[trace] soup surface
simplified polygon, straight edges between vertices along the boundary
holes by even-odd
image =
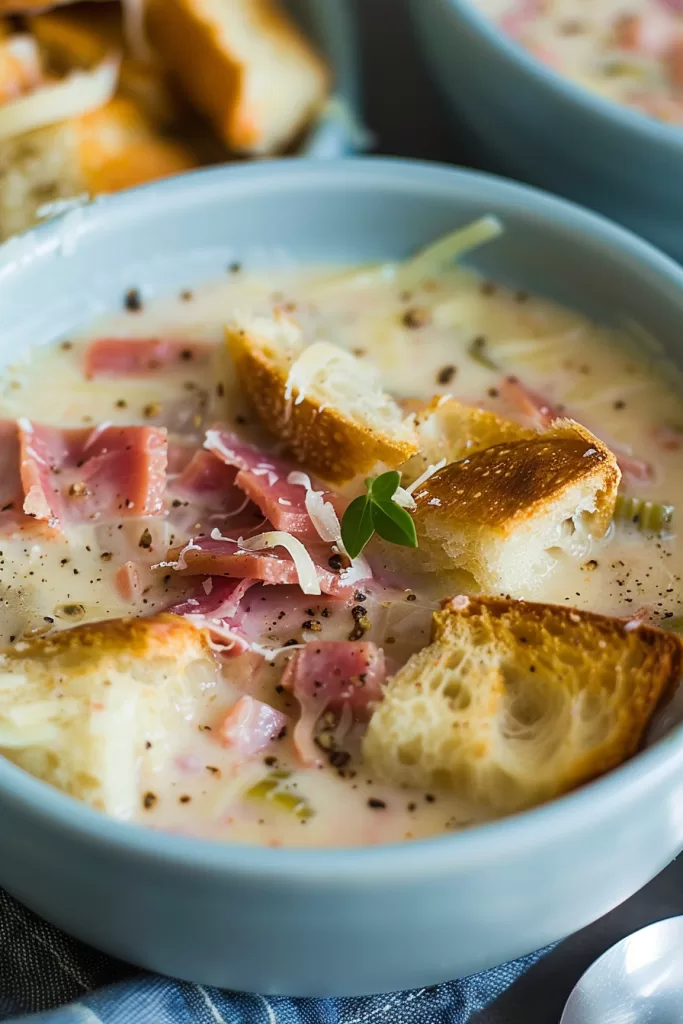
[[[385,389],[411,409],[437,395],[449,395],[518,420],[549,406],[580,421],[619,453],[626,494],[683,506],[683,404],[657,360],[627,334],[600,328],[579,315],[522,292],[510,291],[456,267],[442,271],[409,294],[398,290],[392,268],[321,269],[252,274],[235,266],[218,282],[149,303],[132,290],[116,315],[47,347],[33,349],[4,371],[0,395],[2,422],[79,429],[84,453],[67,479],[69,497],[86,496],[77,472],[106,431],[135,424],[168,432],[169,456],[163,515],[84,517],[55,537],[5,531],[0,558],[0,633],[4,643],[129,614],[142,616],[209,596],[222,580],[182,575],[167,551],[187,544],[198,533],[234,536],[244,530],[244,507],[217,508],[180,482],[191,458],[204,445],[207,430],[217,420],[273,451],[273,440],[260,432],[225,370],[224,325],[235,313],[295,317],[307,338],[340,345],[378,370]],[[445,792],[413,792],[377,782],[361,761],[358,729],[334,714],[317,723],[320,764],[302,765],[293,725],[299,717],[299,703],[280,683],[285,667],[301,645],[348,638],[375,642],[384,652],[389,674],[429,642],[432,612],[451,590],[433,574],[395,575],[385,557],[374,576],[333,595],[306,596],[298,585],[251,585],[232,619],[246,645],[223,660],[222,675],[191,714],[179,718],[154,758],[140,764],[138,808],[122,812],[155,828],[268,845],[366,845],[425,837],[473,823],[488,813]],[[541,600],[664,625],[683,612],[680,583],[683,556],[672,531],[659,535],[620,521],[576,559],[558,554],[561,564],[544,581]],[[252,757],[223,742],[225,717],[244,693],[283,714],[276,738]],[[149,348],[149,339],[164,339],[165,350]],[[14,515],[11,494],[1,515]],[[577,4],[556,4],[569,16]],[[134,338],[136,350],[119,343]]]
[[[650,116],[675,124],[683,124],[683,7],[674,0],[474,0],[480,8],[498,22],[504,30],[550,67],[605,97],[630,106]]]

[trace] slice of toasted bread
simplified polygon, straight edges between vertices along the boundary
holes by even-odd
[[[417,411],[415,422],[420,448],[419,453],[401,467],[403,486],[415,481],[431,466],[445,458],[447,463],[455,462],[486,448],[515,441],[533,439],[538,433],[487,410],[467,405],[451,397],[437,396],[427,405]]]
[[[191,101],[208,117],[223,140],[235,152],[267,154],[283,149],[305,126],[323,102],[327,91],[328,75],[324,66],[307,41],[274,0],[148,0],[147,21],[151,40],[166,65],[174,71]]]
[[[556,563],[555,555],[562,551],[574,557],[585,557],[592,540],[603,537],[611,520],[621,475],[614,454],[586,429],[569,419],[555,422],[544,435],[490,447],[445,467],[427,480],[413,493],[417,506],[414,516],[422,565],[437,570],[465,572],[480,590],[523,598],[537,595],[545,577]]]
[[[416,452],[418,445],[412,421],[404,418],[401,410],[391,397],[384,392],[372,370],[348,352],[322,341],[305,348],[300,331],[291,321],[281,318],[277,320],[254,319],[227,329],[227,341],[241,386],[256,410],[263,425],[287,444],[299,461],[324,479],[340,484],[369,471],[379,463],[392,467],[399,465]]]
[[[122,619],[81,626],[44,638],[21,641],[0,652],[0,753],[35,776],[109,814],[129,818],[139,805],[138,774],[140,766],[151,761],[168,742],[168,734],[183,718],[192,717],[197,700],[219,677],[219,669],[204,633],[181,617],[164,614],[148,619]]]
[[[0,240],[18,233],[34,224],[40,207],[52,201],[113,191],[184,171],[198,165],[197,158],[191,148],[158,136],[138,105],[121,96],[99,110],[68,122],[49,126],[0,143]]]
[[[507,814],[555,797],[613,768],[636,751],[658,701],[681,677],[683,645],[677,636],[649,627],[630,628],[623,621],[564,607],[490,598],[455,598],[434,615],[433,642],[416,655],[388,682],[383,700],[373,714],[364,744],[364,757],[383,780],[420,788],[441,787],[456,791],[494,814]]]

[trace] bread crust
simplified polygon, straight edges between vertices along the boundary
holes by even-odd
[[[318,399],[306,395],[302,401],[296,401],[299,393],[295,387],[291,398],[286,396],[287,374],[244,329],[227,329],[226,338],[241,385],[265,427],[285,442],[299,461],[317,475],[334,484],[343,484],[356,476],[371,471],[379,462],[393,468],[403,463],[417,451],[417,444],[373,429],[345,415],[339,408],[329,405],[322,409]]]
[[[375,771],[389,782],[421,787],[439,786],[459,792],[479,809],[496,815],[511,813],[566,793],[615,767],[638,751],[656,705],[678,684],[683,668],[683,643],[674,634],[577,609],[494,597],[460,597],[446,601],[434,615],[432,643],[412,658],[387,684],[384,699],[372,716],[363,753]]]
[[[165,612],[149,618],[130,617],[85,624],[57,632],[49,636],[23,639],[0,650],[0,656],[7,662],[37,658],[49,660],[79,654],[83,660],[73,667],[76,672],[90,672],[94,662],[121,657],[132,660],[146,658],[181,658],[190,644],[210,655],[210,648],[206,635],[184,617]]]
[[[236,152],[266,154],[281,148],[301,130],[323,100],[328,86],[328,71],[299,30],[271,0],[227,0],[222,7],[213,0],[148,0],[147,19],[151,39],[166,63],[176,73],[194,104],[208,116],[227,145]],[[276,73],[279,77],[275,99],[272,90],[253,90],[249,87],[255,75]],[[238,24],[240,39],[235,37]]]
[[[458,643],[464,629],[476,629],[478,642],[482,642],[482,632],[486,630],[496,645],[511,653],[527,669],[539,653],[555,659],[563,648],[570,667],[573,660],[572,651],[579,647],[590,647],[608,663],[618,654],[627,662],[638,661],[637,667],[631,666],[631,692],[617,709],[616,727],[608,742],[595,751],[588,751],[574,762],[571,772],[562,781],[560,791],[565,792],[610,770],[635,753],[640,747],[644,731],[660,699],[676,686],[683,670],[683,644],[678,636],[649,625],[632,626],[628,621],[569,607],[493,597],[476,596],[468,599],[466,604],[458,599],[444,602],[441,610],[434,614],[434,641],[442,643]],[[594,661],[592,672],[587,658],[588,678],[584,679],[568,671],[572,686],[587,693],[600,690],[606,683],[600,672],[599,660]]]
[[[470,457],[448,465],[425,482],[414,494],[417,505],[415,517],[417,527],[430,522],[451,526],[478,524],[506,536],[545,512],[568,489],[585,482],[588,487],[593,482],[598,489],[596,507],[592,517],[592,535],[600,537],[606,532],[612,516],[621,475],[615,455],[597,438],[579,424],[568,420],[554,422],[546,433],[529,439],[500,444],[481,450]]]

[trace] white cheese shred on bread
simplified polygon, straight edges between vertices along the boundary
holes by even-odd
[[[604,536],[612,519],[621,474],[614,454],[597,438],[574,421],[556,421],[545,434],[493,446],[446,466],[413,492],[417,507],[414,516],[418,537],[421,567],[429,571],[465,573],[469,583],[484,592],[530,598],[538,596],[546,575],[557,566],[559,557],[585,558],[594,543]]]
[[[163,614],[147,619],[120,619],[80,626],[48,637],[22,641],[0,652],[0,754],[38,778],[108,814],[122,819],[133,817],[139,805],[139,767],[154,767],[170,748],[173,730],[205,704],[207,691],[219,680],[219,670],[205,633],[180,616]]]
[[[286,444],[300,462],[321,478],[340,485],[380,464],[395,468],[418,451],[418,443],[411,418],[406,419],[393,398],[384,392],[373,370],[345,350],[325,342],[318,342],[306,348],[300,335],[294,335],[291,323],[285,318],[265,324],[259,319],[238,322],[227,328],[227,341],[241,385],[264,426]]]
[[[459,793],[492,815],[512,813],[558,796],[615,767],[638,750],[645,729],[660,698],[678,683],[682,666],[682,644],[677,636],[646,626],[630,629],[620,620],[563,607],[505,599],[461,597],[450,600],[434,615],[432,643],[418,653],[387,683],[383,699],[372,716],[364,743],[364,756],[371,770],[388,783],[426,789],[442,788]]]

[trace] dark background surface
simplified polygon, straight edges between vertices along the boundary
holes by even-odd
[[[376,139],[375,152],[475,166],[476,161],[429,78],[429,73],[414,40],[404,0],[353,0],[361,35],[363,82],[366,120]],[[500,999],[476,1018],[478,1024],[557,1024],[570,991],[585,969],[603,952],[625,935],[656,920],[683,913],[683,860],[682,856],[634,897],[595,924],[564,941],[530,970]]]

